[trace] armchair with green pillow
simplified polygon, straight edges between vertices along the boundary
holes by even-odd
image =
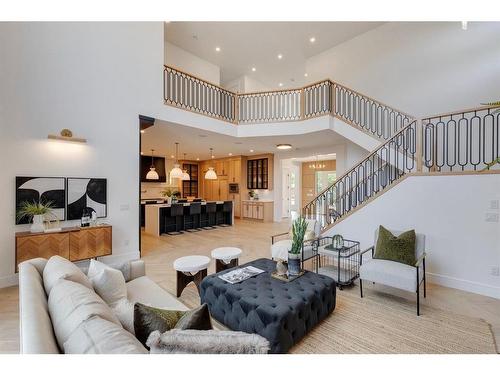
[[[369,281],[416,293],[417,301],[417,316],[420,315],[420,287],[423,283],[423,294],[426,298],[425,253],[425,234],[416,233],[412,230],[403,232],[401,231],[389,230],[381,226],[375,232],[375,236],[374,245],[363,251],[360,256],[360,294],[362,299],[363,293],[362,281]],[[363,262],[363,258],[367,252],[371,252],[371,259],[367,261]]]

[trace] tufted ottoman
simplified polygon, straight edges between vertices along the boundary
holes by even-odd
[[[207,303],[212,317],[232,330],[258,334],[266,338],[271,343],[271,353],[285,353],[317,324],[334,310],[336,299],[336,285],[334,280],[326,276],[310,272],[306,272],[303,276],[289,283],[272,278],[270,274],[275,270],[276,262],[268,259],[259,259],[240,266],[243,267],[250,265],[268,271],[237,284],[230,284],[217,277],[217,274],[207,276],[200,285],[201,303]],[[230,272],[231,269],[220,273]]]

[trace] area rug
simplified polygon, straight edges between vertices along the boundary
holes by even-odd
[[[409,354],[416,353],[439,354],[488,353],[493,354],[497,353],[494,338],[488,323],[483,320],[460,315],[426,306],[421,306],[421,315],[417,317],[415,302],[381,293],[361,299],[358,295],[347,293],[337,293],[337,306],[333,313],[313,330],[308,336],[292,348],[291,353],[306,353],[310,354],[333,353],[337,354],[350,353]]]

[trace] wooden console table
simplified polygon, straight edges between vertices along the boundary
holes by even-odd
[[[54,255],[59,255],[71,261],[77,261],[89,259],[101,256],[111,255],[112,251],[112,226],[108,225],[100,225],[100,226],[80,228],[81,227],[73,227],[63,228],[60,232],[44,233],[17,232],[15,236],[16,256],[15,264],[17,273],[18,264],[24,261],[38,257],[49,258]]]

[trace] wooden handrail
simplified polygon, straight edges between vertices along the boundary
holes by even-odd
[[[463,110],[458,110],[456,111],[439,114],[423,117],[422,120],[423,121],[444,117],[463,114],[471,112],[480,111],[491,109],[500,109],[500,107],[498,106],[481,106],[477,107]]]

